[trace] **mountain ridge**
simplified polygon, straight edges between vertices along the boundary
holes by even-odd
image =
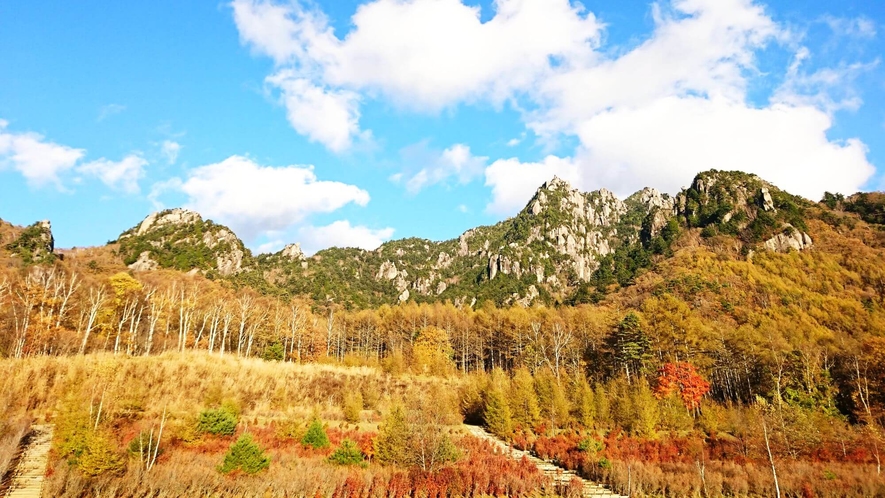
[[[755,175],[736,171],[710,170],[697,174],[689,186],[673,196],[646,187],[622,200],[605,188],[583,193],[557,176],[541,185],[519,213],[496,224],[470,228],[454,239],[435,241],[414,237],[387,241],[374,250],[331,247],[307,257],[296,242],[274,253],[253,255],[231,229],[184,208],[168,209],[151,214],[107,245],[134,273],[166,269],[194,273],[254,288],[269,295],[307,295],[317,302],[333,302],[359,308],[409,301],[423,302],[450,301],[459,306],[490,300],[499,305],[599,301],[613,288],[628,286],[638,276],[672,254],[673,241],[689,232],[731,246],[740,256],[750,258],[760,250],[780,252],[807,250],[815,245],[805,220],[806,209],[817,204],[786,192]],[[851,206],[860,194],[848,197],[829,194],[840,207]],[[875,218],[875,197],[863,196],[863,209]]]

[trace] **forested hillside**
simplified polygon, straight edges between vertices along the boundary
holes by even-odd
[[[622,201],[605,191],[580,193],[558,179],[544,184],[516,217],[445,242],[410,239],[390,242],[373,251],[332,248],[307,257],[294,245],[276,254],[253,256],[228,229],[180,209],[156,214],[106,247],[53,252],[35,230],[2,226],[0,260],[0,348],[6,370],[26,369],[42,391],[29,394],[26,376],[7,375],[1,382],[7,419],[62,406],[61,388],[86,376],[99,385],[86,366],[65,367],[66,357],[92,354],[113,366],[109,372],[126,372],[126,357],[162,363],[197,355],[207,372],[216,361],[262,359],[269,365],[320,363],[365,368],[391,384],[380,397],[361,386],[359,403],[350,397],[354,386],[338,381],[309,396],[332,419],[347,416],[347,404],[358,405],[356,421],[375,422],[369,432],[382,434],[395,424],[396,402],[416,379],[434,379],[448,395],[455,418],[484,425],[500,436],[632,495],[772,496],[777,488],[788,496],[867,496],[885,493],[881,464],[885,410],[885,232],[882,194],[827,195],[819,204],[793,196],[749,174],[712,171],[698,175],[689,188],[672,198],[647,189]],[[177,407],[176,421],[186,427],[186,403],[158,380],[138,397],[141,409],[127,415],[121,400],[106,428],[106,451],[119,456],[146,424],[160,422],[164,403]],[[243,416],[280,422],[295,408],[282,394],[226,385]],[[190,448],[185,428],[167,444],[172,459]],[[202,383],[188,403],[220,406],[224,393],[206,402]],[[110,374],[123,392],[138,383],[124,373]],[[265,447],[286,448],[269,433],[257,432]],[[59,452],[72,466],[65,479],[73,479],[82,460]],[[120,470],[87,478],[121,483]],[[362,450],[366,456],[379,447],[366,442]],[[51,375],[40,372],[51,355]],[[452,452],[443,461],[464,463]],[[413,407],[410,417],[430,416]],[[201,440],[201,453],[214,443]]]

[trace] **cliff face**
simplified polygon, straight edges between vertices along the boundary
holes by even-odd
[[[529,305],[563,298],[582,286],[593,285],[602,288],[614,281],[623,283],[652,263],[653,258],[668,254],[669,246],[680,229],[699,229],[704,237],[734,237],[749,250],[789,251],[809,249],[813,244],[804,223],[803,211],[808,202],[784,192],[753,175],[713,170],[699,174],[688,188],[673,197],[647,187],[622,200],[606,189],[583,193],[557,177],[542,185],[517,215],[495,225],[469,229],[456,239],[438,242],[415,238],[391,241],[372,251],[349,248],[331,248],[307,257],[295,243],[276,253],[253,257],[229,228],[205,220],[197,213],[178,208],[155,213],[119,237],[119,251],[130,268],[137,271],[168,268],[217,274],[266,291],[309,295],[319,301],[332,301],[359,307],[406,301],[451,301],[459,306],[489,299],[503,305],[514,304]]]

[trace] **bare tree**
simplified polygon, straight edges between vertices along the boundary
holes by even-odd
[[[30,273],[25,279],[24,283],[17,288],[15,292],[16,299],[12,306],[15,337],[13,356],[20,359],[23,355],[28,336],[31,326],[32,315],[35,309],[38,297],[36,292],[33,288],[33,280]]]
[[[551,353],[552,359],[546,355],[548,350],[545,347],[545,361],[553,370],[558,382],[561,380],[560,372],[560,368],[564,360],[565,354],[573,339],[571,331],[567,329],[557,322],[553,324],[553,332],[550,337],[551,347]]]
[[[98,314],[106,299],[106,292],[103,286],[96,287],[91,287],[89,290],[89,306],[87,314],[87,322],[82,341],[79,353],[84,355],[90,334],[95,324]]]
[[[166,408],[164,408],[157,435],[156,440],[154,438],[154,427],[152,426],[148,435],[147,447],[145,448],[143,433],[139,436],[139,459],[144,472],[149,472],[155,466],[158,454],[163,431],[166,419]]]
[[[157,289],[154,287],[147,287],[145,297],[148,308],[148,332],[145,344],[144,354],[148,355],[152,352],[155,331],[158,322],[164,313],[166,308],[166,301],[163,296],[157,294]]]
[[[198,294],[196,286],[193,286],[189,295],[183,287],[181,290],[178,301],[179,317],[179,326],[178,351],[184,351],[186,346],[188,336],[196,306]]]
[[[243,348],[246,344],[247,339],[246,326],[255,301],[252,295],[244,292],[237,298],[239,325],[237,343],[237,355],[241,357]]]
[[[118,355],[122,330],[125,324],[135,315],[139,300],[137,296],[131,296],[124,301],[123,306],[118,317],[117,326],[117,331],[114,344],[114,355]]]
[[[214,352],[216,340],[218,335],[220,322],[221,322],[222,308],[223,307],[221,302],[215,302],[212,306],[209,312],[211,316],[208,337],[208,341],[207,349],[210,354]]]
[[[300,363],[302,358],[302,347],[305,316],[299,305],[292,303],[290,307],[289,326],[291,334],[291,342],[289,356],[294,356],[295,361]]]
[[[65,317],[68,310],[68,305],[71,298],[78,289],[80,284],[76,273],[71,273],[69,280],[59,279],[57,286],[57,294],[59,294],[61,300],[56,319],[55,327],[59,329]]]
[[[231,324],[234,317],[234,313],[229,307],[225,307],[223,311],[222,319],[223,325],[222,337],[219,350],[220,350],[220,356],[224,356],[225,349],[228,339]]]

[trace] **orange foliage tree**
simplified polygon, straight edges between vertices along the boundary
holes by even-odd
[[[666,363],[659,369],[655,394],[659,398],[664,398],[674,393],[679,395],[684,405],[688,410],[696,412],[700,404],[700,400],[710,391],[710,384],[698,373],[693,365],[687,362],[678,362],[674,363]]]

